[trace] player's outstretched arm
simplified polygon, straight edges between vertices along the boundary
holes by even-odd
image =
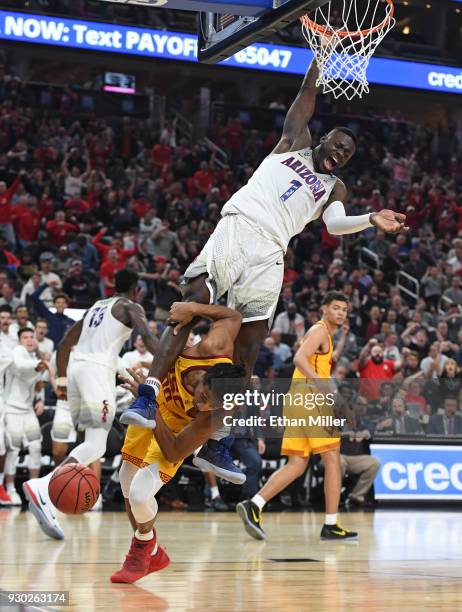
[[[310,147],[312,143],[312,138],[308,127],[308,123],[314,114],[316,102],[316,96],[319,90],[316,84],[319,73],[315,60],[313,60],[307,72],[297,96],[287,113],[284,124],[282,136],[280,140],[273,151],[273,153],[284,153],[293,150],[299,150],[305,148]]]
[[[135,332],[141,336],[143,342],[150,353],[154,355],[158,346],[158,341],[149,329],[148,323],[145,312],[142,306],[133,302],[126,303],[125,309],[131,325]]]
[[[242,315],[238,312],[225,306],[221,306],[191,302],[175,302],[170,309],[170,320],[177,322],[174,333],[176,334],[183,326],[187,324],[196,317],[207,318],[213,321],[211,328],[204,340],[194,348],[197,352],[197,356],[204,355],[225,354],[232,355],[234,350],[234,342],[240,329],[242,321]]]
[[[397,233],[408,229],[405,225],[406,215],[385,209],[377,213],[370,213],[362,215],[351,216],[347,216],[345,211],[344,204],[347,198],[347,191],[343,182],[338,179],[336,185],[324,212],[322,218],[329,233],[333,235],[341,235],[357,233],[374,226],[388,233]]]

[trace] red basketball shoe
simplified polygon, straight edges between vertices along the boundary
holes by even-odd
[[[0,485],[0,505],[11,505],[12,501],[10,497],[6,491],[3,485]]]
[[[149,573],[157,572],[167,567],[171,562],[169,557],[164,547],[159,545],[158,549],[156,554],[151,556],[149,567]]]
[[[146,575],[151,572],[150,568],[151,558],[156,542],[155,534],[153,539],[148,541],[141,541],[133,536],[130,548],[121,569],[113,574],[110,579],[114,583],[131,583],[135,582]]]

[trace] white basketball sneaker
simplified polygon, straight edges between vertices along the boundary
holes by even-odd
[[[103,502],[102,495],[100,494],[95,504],[91,509],[90,511],[103,511]]]
[[[11,501],[11,506],[22,506],[22,500],[16,489],[10,489],[7,491]]]
[[[42,479],[37,478],[26,481],[23,485],[23,489],[25,496],[29,503],[29,509],[38,522],[40,527],[45,534],[54,539],[60,540],[64,539],[64,533],[55,515],[55,509],[49,498],[48,491],[48,481],[42,483]]]

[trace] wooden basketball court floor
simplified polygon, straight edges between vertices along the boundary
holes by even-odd
[[[32,516],[17,509],[0,510],[0,590],[66,590],[70,592],[70,606],[22,609],[93,611],[153,611],[288,612],[357,610],[371,612],[379,611],[462,610],[462,522],[460,513],[413,510],[402,511],[390,510],[342,515],[342,524],[360,531],[359,542],[320,542],[319,533],[323,515],[318,513],[268,513],[263,517],[268,540],[261,542],[249,539],[235,513],[160,513],[157,526],[159,542],[166,545],[173,564],[157,574],[152,574],[133,585],[111,585],[109,575],[118,568],[128,548],[131,533],[124,514],[115,512],[93,513],[78,517],[61,516],[67,539],[62,542],[50,540],[39,530]]]

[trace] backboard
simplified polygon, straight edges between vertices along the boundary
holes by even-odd
[[[208,11],[199,13],[198,52],[198,61],[205,63],[217,63],[225,59],[251,44],[258,41],[264,41],[266,36],[270,31],[277,30],[289,25],[304,14],[325,4],[329,0],[272,0],[272,5],[259,15],[237,15],[235,11],[231,6],[224,12],[220,13]],[[245,0],[250,4],[255,5],[258,0]],[[261,6],[266,0],[261,0]]]

